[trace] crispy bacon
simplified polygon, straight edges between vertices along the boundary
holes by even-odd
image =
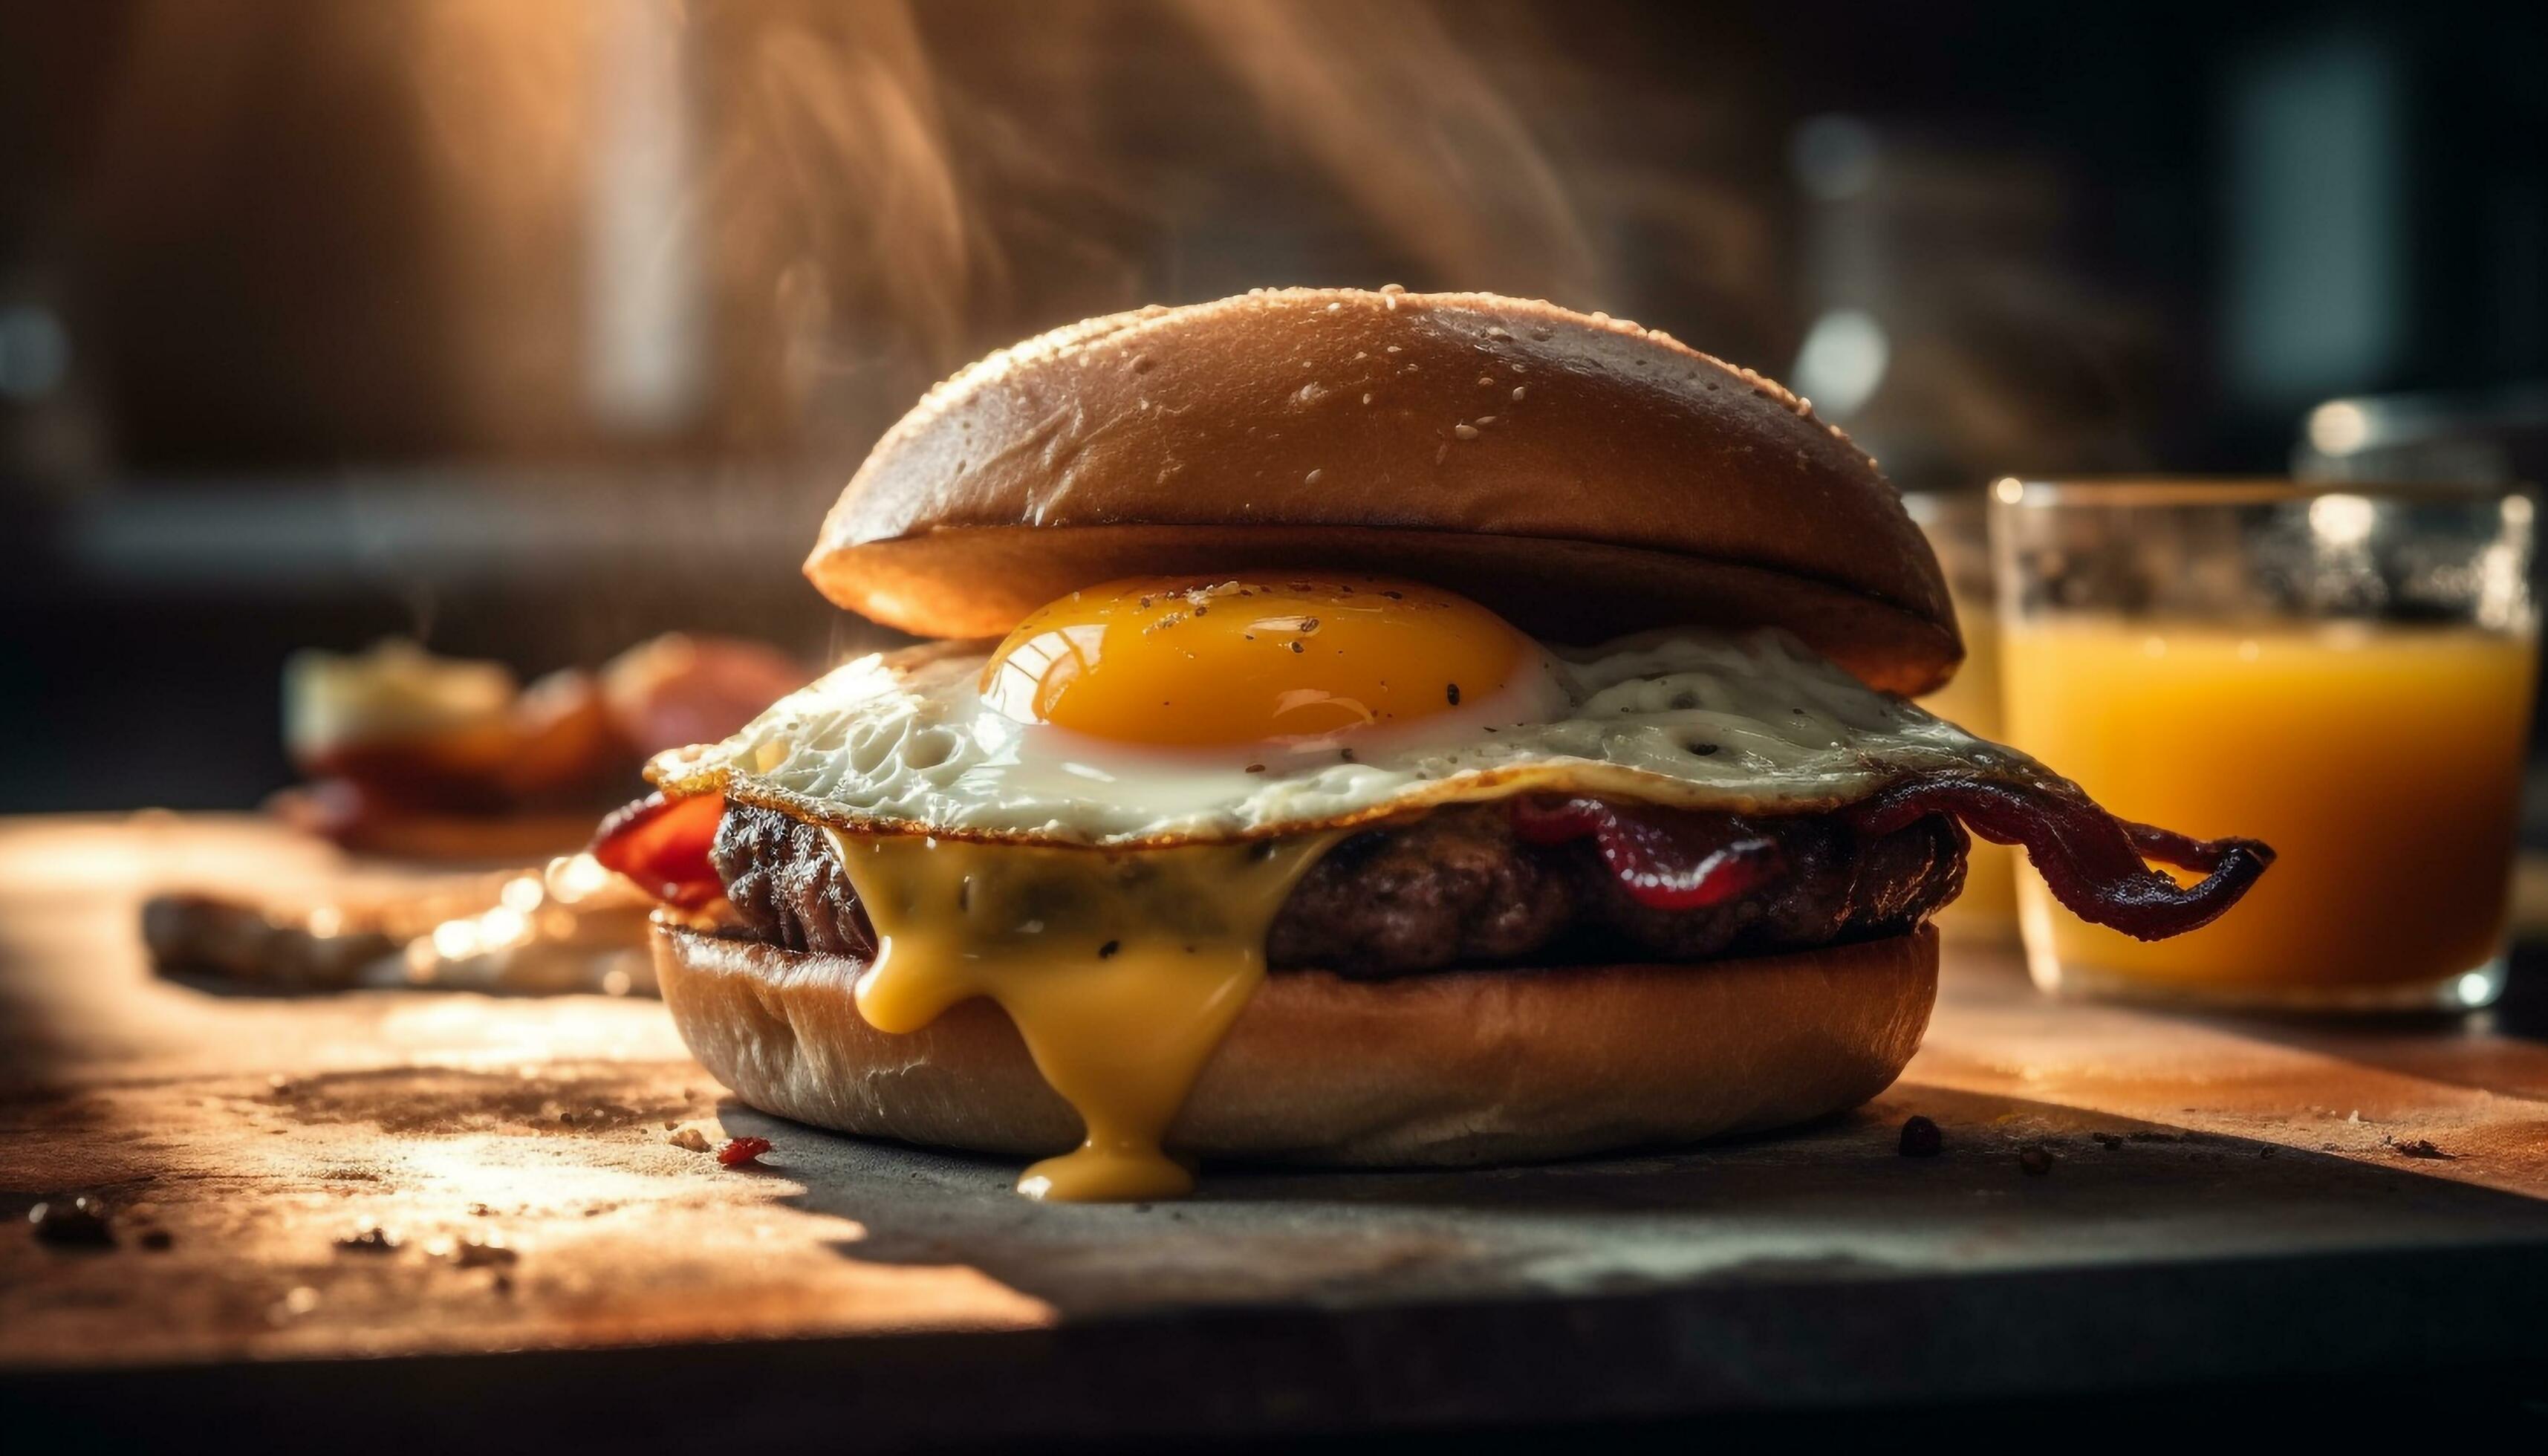
[[[1947,816],[1993,843],[2021,845],[2059,902],[2082,918],[2144,941],[2198,930],[2235,904],[2275,858],[2270,846],[2234,837],[2208,841],[2111,816],[2066,779],[1992,779],[1969,774],[1909,777],[1836,813],[1861,838],[1882,838],[1932,816]],[[1603,862],[1632,899],[1655,910],[1684,911],[1713,907],[1757,890],[1789,872],[1778,844],[1739,816],[1693,813],[1599,798],[1523,796],[1510,801],[1517,837],[1541,846],[1592,838]],[[716,794],[671,799],[658,791],[604,819],[592,848],[596,860],[672,905],[694,909],[725,893],[709,856],[725,806]],[[2152,862],[2202,872],[2205,877],[2189,887],[2150,867]]]
[[[2199,929],[2232,906],[2275,858],[2269,846],[2248,839],[2197,840],[2175,832],[2116,819],[2065,780],[2016,781],[1967,775],[1929,775],[1896,783],[1838,814],[1862,838],[1881,838],[1933,815],[1948,816],[1994,843],[2022,845],[2061,904],[2082,918],[2147,941]],[[1773,841],[1748,836],[1743,819],[1582,797],[1523,797],[1511,802],[1515,831],[1528,842],[1553,845],[1591,836],[1622,887],[1638,902],[1664,911],[1702,908],[1753,891],[1787,871]],[[2149,861],[2205,872],[2206,878],[2189,887],[2149,867]]]
[[[710,861],[710,852],[724,808],[723,797],[714,794],[670,798],[659,790],[612,813],[599,824],[590,851],[600,864],[625,876],[661,900],[683,909],[695,908],[721,897],[725,890]]]
[[[1607,866],[1632,898],[1655,910],[1691,910],[1719,904],[1759,888],[1786,871],[1782,854],[1774,840],[1748,833],[1743,821],[1725,815],[1698,816],[1646,806],[1586,797],[1540,798],[1525,795],[1512,801],[1514,832],[1527,843],[1552,846],[1591,836]]]
[[[2065,780],[2020,782],[1960,774],[1906,778],[1843,812],[1862,835],[1887,834],[1930,814],[1952,814],[1976,834],[1995,843],[2021,845],[2054,896],[2075,915],[2141,940],[2163,939],[2203,927],[2234,904],[2276,857],[2269,845],[2245,839],[2197,840],[2176,832],[2118,819]],[[2149,867],[2148,861],[2203,872],[2205,878],[2189,887]]]

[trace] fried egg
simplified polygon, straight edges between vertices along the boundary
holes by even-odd
[[[1539,644],[1480,604],[1432,587],[1372,577],[1252,576],[1233,580],[1132,579],[1079,591],[1032,614],[998,644],[944,645],[857,659],[782,699],[727,741],[658,757],[649,775],[674,793],[721,792],[850,831],[1063,845],[1152,847],[1302,835],[1405,815],[1436,804],[1541,791],[1610,794],[1692,809],[1800,813],[1854,801],[1910,773],[2006,766],[2020,757],[1860,682],[1778,631],[1660,630],[1572,651]]]

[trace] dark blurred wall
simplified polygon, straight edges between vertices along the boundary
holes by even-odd
[[[0,6],[0,527],[25,544],[4,598],[0,806],[245,802],[282,778],[272,694],[283,653],[402,631],[533,670],[597,657],[668,626],[757,631],[815,653],[864,639],[793,577],[814,521],[873,436],[933,379],[987,348],[1087,314],[1297,282],[1496,288],[1627,315],[1803,386],[1913,486],[1961,487],[2006,470],[2280,469],[2300,412],[2329,393],[2489,385],[2548,375],[2548,29],[2539,7],[1535,4],[722,0],[101,0]]]

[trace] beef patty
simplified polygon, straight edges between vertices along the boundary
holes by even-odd
[[[1864,840],[1827,815],[1723,816],[1738,837],[1772,838],[1779,847],[1786,871],[1762,887],[1704,908],[1661,911],[1633,899],[1588,839],[1545,847],[1517,839],[1505,806],[1492,803],[1439,808],[1416,820],[1355,834],[1334,846],[1300,881],[1270,927],[1266,950],[1272,969],[1326,968],[1351,979],[1378,980],[1449,968],[1525,962],[1537,964],[1694,960],[1800,949],[1901,933],[1955,895],[1962,881],[1965,839],[1952,820],[1936,815],[1890,835]],[[753,935],[785,948],[862,956],[872,953],[872,930],[823,831],[767,808],[729,804],[710,855],[732,904]]]

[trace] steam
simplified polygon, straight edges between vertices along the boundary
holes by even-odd
[[[1419,6],[1382,7],[1350,0],[1169,0],[1173,8],[1246,88],[1271,124],[1316,159],[1385,236],[1456,286],[1583,301],[1608,299],[1607,270],[1541,137],[1446,29],[1438,12]]]
[[[888,318],[934,359],[947,360],[965,338],[973,299],[1000,279],[999,253],[959,178],[939,84],[907,3],[837,5],[798,0],[760,8],[750,28],[732,37],[737,48],[726,74],[721,143],[706,186],[721,227],[721,253],[741,295],[767,280],[789,393],[801,397],[825,369],[856,365],[835,337],[841,319]]]
[[[919,386],[1019,333],[1147,302],[1185,302],[1183,248],[1220,248],[1199,271],[1226,285],[1233,257],[1282,274],[1245,282],[1381,284],[1387,278],[1315,276],[1300,252],[1229,247],[1234,167],[1272,165],[1326,213],[1338,198],[1410,286],[1493,289],[1612,305],[1608,262],[1559,162],[1564,107],[1516,101],[1549,67],[1505,8],[1326,0],[1132,0],[1074,5],[917,5],[913,1],[403,0],[266,10],[141,0],[131,26],[86,209],[110,275],[149,276],[185,237],[223,237],[270,254],[312,234],[347,252],[336,269],[251,268],[241,318],[286,331],[278,360],[319,359],[365,326],[406,404],[384,413],[378,383],[317,378],[311,417],[511,453],[652,434],[742,448],[868,437]],[[295,190],[294,166],[333,191]],[[335,118],[344,139],[307,133]]]
[[[1138,40],[1138,63],[1175,64],[1180,50],[1235,85],[1210,89],[1326,179],[1394,252],[1421,265],[1410,282],[1607,302],[1609,271],[1542,135],[1429,6],[1264,0],[1159,0],[978,13],[1005,17],[996,35],[930,34],[932,15],[903,0],[854,5],[781,0],[719,32],[727,12],[700,11],[703,47],[721,56],[716,150],[706,185],[730,308],[769,310],[787,397],[819,418],[826,392],[849,376],[867,394],[876,366],[910,354],[934,377],[1024,330],[1153,301],[1148,284],[1161,230],[1188,225],[1168,200],[1140,196],[1145,156],[1123,154],[1121,138],[1195,97],[1124,63],[1128,36]],[[1379,284],[1386,279],[1280,277],[1260,281]],[[931,45],[969,46],[960,65]]]

